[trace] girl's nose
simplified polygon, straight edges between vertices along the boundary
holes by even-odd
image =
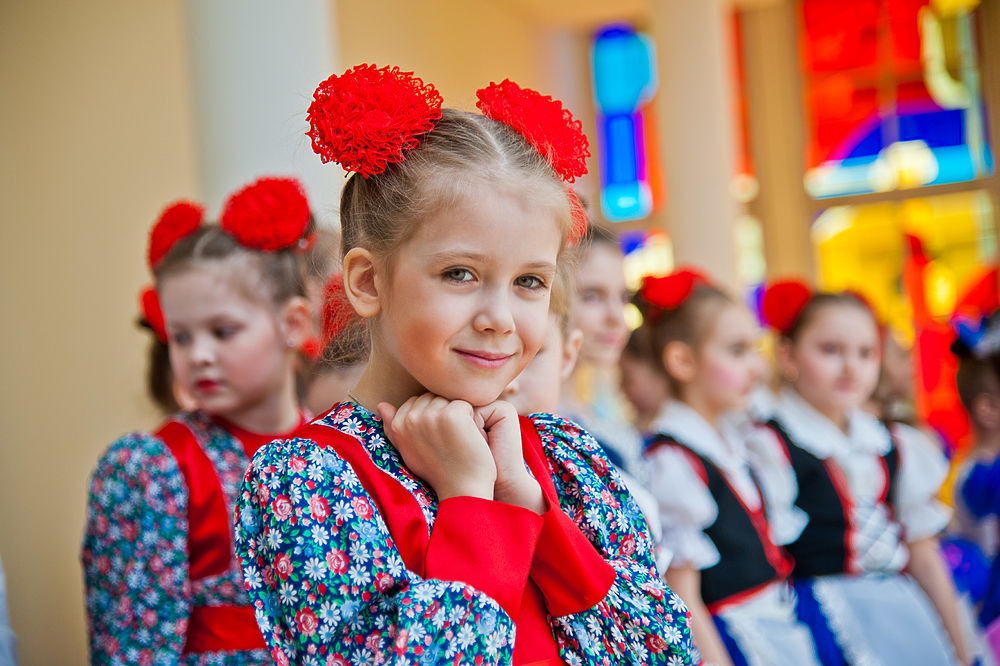
[[[484,298],[479,311],[474,320],[474,327],[481,332],[508,333],[514,331],[514,319],[508,294],[499,290],[484,292]]]
[[[214,357],[214,346],[209,336],[197,335],[193,340],[191,346],[190,357],[192,362],[197,365],[204,365],[210,363]]]

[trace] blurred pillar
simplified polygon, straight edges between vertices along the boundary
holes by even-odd
[[[762,221],[767,279],[796,276],[810,281],[814,279],[814,252],[810,236],[811,214],[804,186],[805,136],[796,14],[798,4],[790,2],[771,2],[747,9],[742,14],[744,55],[750,142],[760,192],[752,205],[752,212]]]
[[[740,288],[737,271],[736,224],[739,210],[730,189],[735,167],[735,128],[728,53],[730,48],[730,5],[726,0],[670,0],[651,2],[651,33],[656,44],[659,87],[656,108],[666,192],[665,213],[666,225],[672,240],[676,264],[694,264],[708,271],[720,285],[736,290]]]
[[[290,3],[267,0],[185,0],[192,73],[202,196],[213,218],[228,193],[261,175],[291,175],[302,179],[319,220],[333,222],[343,178],[341,170],[334,165],[322,165],[305,134],[307,109],[316,85],[337,70],[334,11],[331,0],[300,0]]]

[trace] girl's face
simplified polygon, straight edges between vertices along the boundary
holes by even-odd
[[[725,303],[717,314],[708,335],[696,350],[695,359],[695,370],[690,381],[683,387],[685,397],[698,399],[714,417],[728,410],[745,408],[751,393],[761,379],[763,372],[763,362],[757,351],[757,344],[760,334],[757,324],[747,309],[734,303]]]
[[[379,311],[373,329],[374,360],[379,392],[398,400],[427,391],[452,400],[465,400],[476,406],[493,402],[539,350],[546,333],[550,288],[556,274],[556,262],[562,242],[561,231],[551,212],[534,205],[515,192],[480,185],[472,187],[460,203],[421,222],[414,235],[393,254],[391,268],[375,274]]]
[[[783,374],[790,379],[797,392],[814,407],[836,423],[842,425],[849,411],[861,405],[870,397],[878,382],[880,365],[879,337],[875,322],[867,310],[859,306],[848,304],[831,304],[816,311],[794,342],[782,344],[779,348],[779,361]]]
[[[274,307],[264,301],[249,298],[234,281],[231,269],[211,264],[202,264],[168,276],[161,281],[158,291],[168,330],[171,365],[179,387],[191,396],[202,409],[241,425],[255,419],[246,417],[270,405],[292,381],[291,352]]]
[[[602,366],[612,366],[617,363],[628,338],[628,332],[624,316],[624,309],[631,296],[625,282],[622,253],[615,248],[600,242],[589,249],[577,268],[572,308],[574,326],[584,332],[580,355],[585,361]]]

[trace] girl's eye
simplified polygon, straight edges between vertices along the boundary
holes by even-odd
[[[594,289],[586,289],[579,292],[580,300],[585,303],[598,303],[602,298],[601,291]]]
[[[170,333],[169,338],[170,343],[182,346],[188,344],[190,341],[190,335],[185,332],[179,332],[175,333]]]
[[[444,273],[444,277],[448,280],[456,282],[466,282],[473,279],[472,273],[468,269],[460,268],[452,268],[454,269],[449,269]]]
[[[226,339],[231,337],[239,331],[239,327],[235,326],[222,326],[214,329],[213,333],[217,338],[222,339]]]
[[[825,343],[820,346],[820,351],[825,354],[834,354],[838,353],[838,345],[831,343]]]
[[[631,302],[632,298],[631,292],[627,291],[623,291],[621,294],[621,301],[623,305],[627,305]]]
[[[516,278],[515,283],[517,286],[528,289],[536,289],[545,287],[545,284],[539,277],[531,275],[525,275]]]
[[[873,350],[870,348],[862,348],[859,352],[860,357],[867,360],[873,356]]]

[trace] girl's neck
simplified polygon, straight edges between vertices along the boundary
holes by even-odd
[[[974,452],[979,455],[987,457],[992,457],[1000,454],[1000,431],[993,431],[983,430],[975,428],[975,439]]]
[[[425,392],[424,388],[393,363],[387,362],[387,355],[373,353],[357,384],[351,391],[351,397],[363,407],[378,415],[377,407],[379,403],[386,402],[398,408],[408,399]]]
[[[679,395],[677,400],[692,409],[701,416],[712,429],[718,432],[718,421],[721,416],[722,412],[715,407],[702,396],[696,395]]]
[[[237,412],[216,415],[244,430],[258,434],[276,434],[287,433],[298,426],[301,418],[300,407],[295,396],[294,379],[290,376],[286,386],[259,402],[249,406]]]
[[[810,399],[795,387],[794,389],[796,394],[816,411],[830,421],[844,434],[848,434],[849,428],[849,410],[835,408],[825,405],[818,404]]]

